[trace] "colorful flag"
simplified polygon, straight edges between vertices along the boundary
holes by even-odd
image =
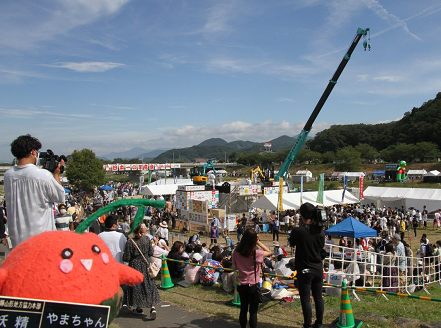
[[[319,203],[323,204],[324,192],[324,173],[319,175],[319,187],[317,195],[317,199],[316,202]]]
[[[348,180],[348,176],[345,176],[344,179],[344,188],[342,194],[342,200],[340,201],[344,202],[345,191],[346,191]]]
[[[360,177],[360,200],[364,199],[364,193],[363,195],[364,185],[364,177],[362,174]]]

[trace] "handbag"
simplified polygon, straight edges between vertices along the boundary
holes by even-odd
[[[272,299],[271,291],[268,289],[261,287],[259,283],[256,283],[252,289],[253,292],[254,290],[254,301],[258,303],[265,303],[271,301]],[[254,269],[255,281],[257,280],[256,277],[256,268],[255,253],[254,256]]]
[[[149,277],[153,279],[156,278],[156,277],[160,270],[160,267],[154,262],[151,263],[147,261],[147,260],[141,251],[138,246],[133,240],[134,239],[130,239],[134,245],[140,253],[145,262],[149,265],[147,269],[147,271],[149,275]]]

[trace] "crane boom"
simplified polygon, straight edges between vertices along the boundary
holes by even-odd
[[[333,89],[336,83],[349,60],[355,48],[362,37],[365,36],[370,29],[368,28],[364,29],[358,28],[356,35],[353,40],[350,46],[331,79],[308,120],[305,125],[303,129],[300,133],[295,143],[288,154],[278,173],[275,177],[274,180],[278,181],[281,177],[285,178],[297,154],[303,145],[311,129],[314,122],[326,101]],[[365,50],[368,45],[365,42],[364,46]]]

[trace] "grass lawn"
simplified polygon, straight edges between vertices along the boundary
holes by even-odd
[[[404,318],[417,319],[423,322],[441,321],[440,302],[418,300],[389,296],[387,301],[382,295],[365,292],[356,292],[361,301],[357,301],[351,294],[351,303],[355,318],[364,321],[363,327],[404,327],[393,322],[397,318]],[[185,288],[178,286],[166,291],[160,291],[162,301],[171,302],[184,307],[191,311],[206,313],[209,316],[215,316],[238,323],[239,308],[225,304],[233,300],[233,295],[226,292],[219,286],[207,287],[200,285],[195,285]],[[300,302],[297,298],[294,302],[287,303],[276,300],[260,305],[258,316],[259,327],[275,328],[297,327],[302,325],[303,319]],[[325,314],[324,323],[328,325],[339,316],[340,304],[340,298],[325,296]],[[427,295],[423,290],[414,295],[441,298],[441,287],[433,286],[428,289],[431,295]]]

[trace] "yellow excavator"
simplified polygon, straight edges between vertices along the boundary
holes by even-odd
[[[268,171],[268,174],[265,174],[259,166],[256,167],[251,169],[250,174],[250,178],[254,183],[254,178],[256,173],[257,174],[257,178],[259,178],[261,183],[265,182],[269,182],[274,180],[270,175],[270,170],[265,170]]]
[[[207,172],[211,169],[212,169],[214,174],[216,174],[216,170],[212,161],[208,161],[207,163],[202,166],[194,166],[194,167],[190,169],[190,175],[193,179],[193,183],[197,185],[206,185],[208,182]]]

